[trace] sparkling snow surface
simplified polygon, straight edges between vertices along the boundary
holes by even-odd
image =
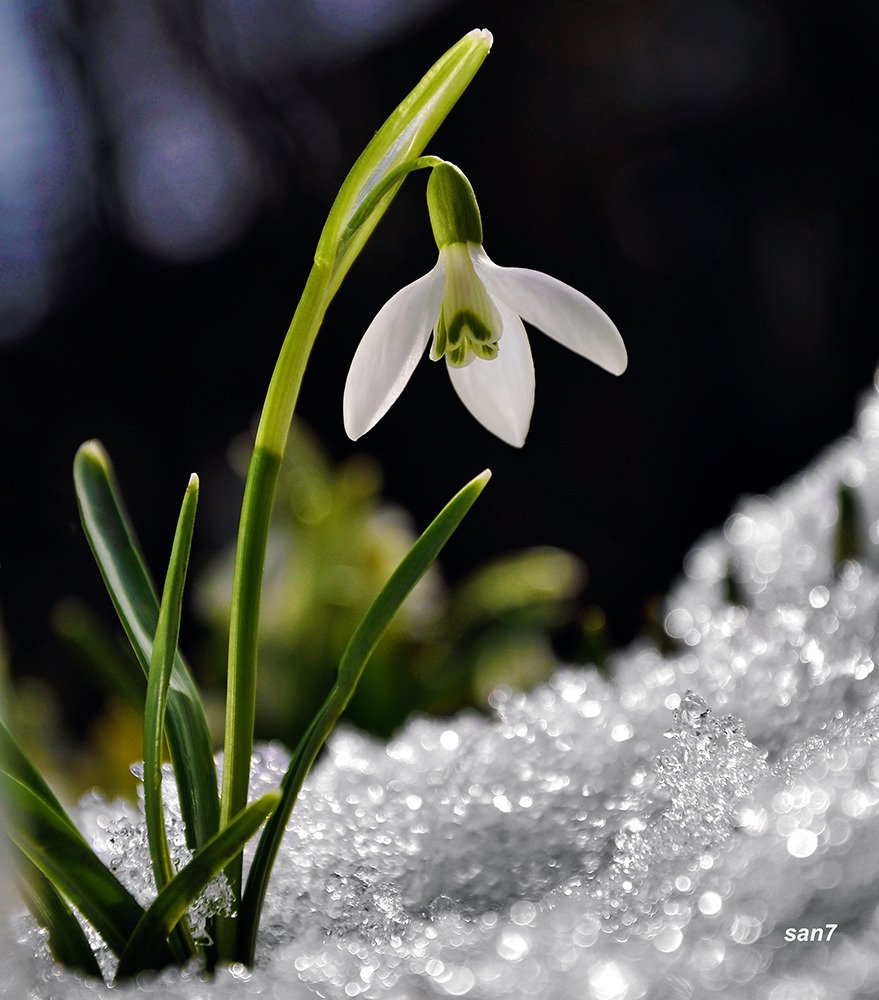
[[[564,668],[531,695],[496,691],[490,720],[466,714],[450,721],[415,720],[388,746],[344,729],[336,734],[297,806],[266,908],[256,970],[226,969],[210,984],[193,972],[167,971],[112,990],[61,972],[47,959],[39,935],[18,917],[14,925],[21,944],[1,960],[3,996],[43,998],[123,998],[142,993],[192,1000],[257,997],[540,998],[547,1000],[693,1000],[704,997],[827,1000],[879,996],[879,679],[874,664],[879,616],[879,396],[864,403],[854,432],[771,498],[743,500],[720,532],[704,539],[686,558],[685,577],[667,600],[666,629],[677,650],[664,655],[644,641],[614,657],[609,678],[590,668]],[[90,797],[82,807],[83,824],[138,897],[151,891],[137,812]],[[833,564],[839,480],[856,492],[869,552],[861,563]],[[281,748],[266,746],[254,762],[253,793],[276,785],[287,758]],[[822,928],[838,924],[829,942],[785,941],[786,928]],[[729,604],[729,569],[744,607]]]

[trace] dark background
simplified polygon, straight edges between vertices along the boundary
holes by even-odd
[[[197,564],[234,536],[241,488],[224,458],[229,441],[254,420],[333,194],[366,140],[433,61],[470,27],[490,27],[495,50],[428,150],[460,164],[481,201],[487,252],[499,263],[543,269],[592,296],[614,318],[629,348],[630,369],[617,380],[533,332],[538,397],[530,435],[522,452],[497,442],[460,406],[441,367],[424,363],[387,417],[356,446],[344,436],[340,408],[345,375],[358,339],[381,303],[435,261],[419,175],[409,181],[337,297],[315,348],[298,409],[337,458],[368,452],[386,471],[386,493],[424,523],[461,483],[487,465],[495,479],[443,558],[452,578],[495,553],[542,543],[571,549],[590,565],[585,601],[603,606],[617,644],[641,630],[645,605],[673,581],[688,545],[725,517],[738,494],[770,490],[850,426],[856,397],[870,382],[878,354],[872,324],[874,276],[866,265],[875,225],[870,135],[876,101],[874,5],[706,0],[407,4],[259,2],[204,3],[14,3],[21,20],[0,22],[0,50],[27,51],[46,86],[20,90],[26,112],[40,93],[56,100],[39,142],[8,86],[0,103],[0,223],[0,328],[0,597],[14,669],[60,683],[71,715],[96,694],[79,679],[47,623],[56,600],[75,593],[105,612],[108,604],[79,527],[70,475],[73,451],[88,436],[106,442],[153,567],[164,565],[182,490],[193,469],[203,478]],[[163,128],[174,139],[151,160],[149,143]],[[174,140],[180,121],[196,125]]]

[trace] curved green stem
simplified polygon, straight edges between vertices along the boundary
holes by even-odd
[[[475,75],[491,47],[490,32],[477,30],[470,32],[440,58],[384,123],[351,169],[331,209],[317,246],[314,264],[284,342],[263,407],[245,487],[234,568],[227,685],[225,756],[221,801],[221,829],[246,805],[253,743],[259,611],[266,546],[277,479],[306,363],[330,301],[411,169],[434,164],[418,162],[423,149]],[[218,921],[217,936],[220,958],[235,959],[235,918]],[[226,870],[235,899],[241,899],[242,861],[239,856]]]
[[[445,163],[441,158],[431,155],[425,155],[404,163],[386,176],[383,181],[370,191],[354,212],[339,240],[335,258],[337,262],[344,261],[349,247],[360,229],[384,199],[390,195],[394,188],[398,187],[409,174],[415,171],[435,167]]]
[[[256,436],[255,453],[261,450],[282,458],[284,452],[290,425],[306,365],[314,342],[335,289],[331,289],[331,270],[322,262],[316,261],[311,271],[282,346],[267,393]]]
[[[236,551],[231,612],[225,731],[225,744],[220,821],[221,829],[247,805],[255,710],[259,611],[266,546],[277,480],[291,420],[308,357],[328,305],[326,270],[315,264],[286,336],[268,391],[247,476]],[[218,941],[222,956],[230,958],[234,947],[234,930],[228,918],[218,922]],[[226,872],[236,899],[240,898],[243,859],[239,855]]]

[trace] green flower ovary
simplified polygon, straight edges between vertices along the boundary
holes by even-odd
[[[502,330],[502,321],[495,305],[475,270],[469,252],[468,244],[459,242],[447,245],[440,251],[445,260],[445,285],[440,314],[436,325],[431,357],[434,361],[446,356],[451,366],[462,367],[470,363],[474,357],[489,361],[498,356],[498,343]]]

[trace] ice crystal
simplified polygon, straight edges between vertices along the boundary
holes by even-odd
[[[773,496],[743,500],[722,528],[695,546],[664,611],[670,654],[643,640],[614,658],[608,675],[587,666],[560,668],[549,683],[528,694],[495,690],[490,718],[467,714],[445,721],[415,719],[388,745],[343,728],[305,785],[286,837],[263,919],[256,969],[222,969],[210,984],[195,970],[167,970],[112,990],[57,969],[47,958],[44,939],[9,903],[12,914],[3,978],[8,996],[61,1000],[154,994],[178,1000],[260,997],[307,998],[541,998],[545,1000],[689,1000],[720,996],[734,1000],[864,1000],[879,995],[879,682],[875,668],[879,601],[879,396],[864,403],[854,432]],[[140,899],[152,893],[140,811],[91,797],[81,805],[81,822],[103,856]],[[856,560],[839,563],[834,555],[840,481],[855,491],[866,547]],[[281,747],[266,744],[254,758],[252,794],[277,784],[289,757]],[[786,930],[835,926],[831,940],[787,941]],[[184,850],[173,796],[168,795],[172,841]]]

